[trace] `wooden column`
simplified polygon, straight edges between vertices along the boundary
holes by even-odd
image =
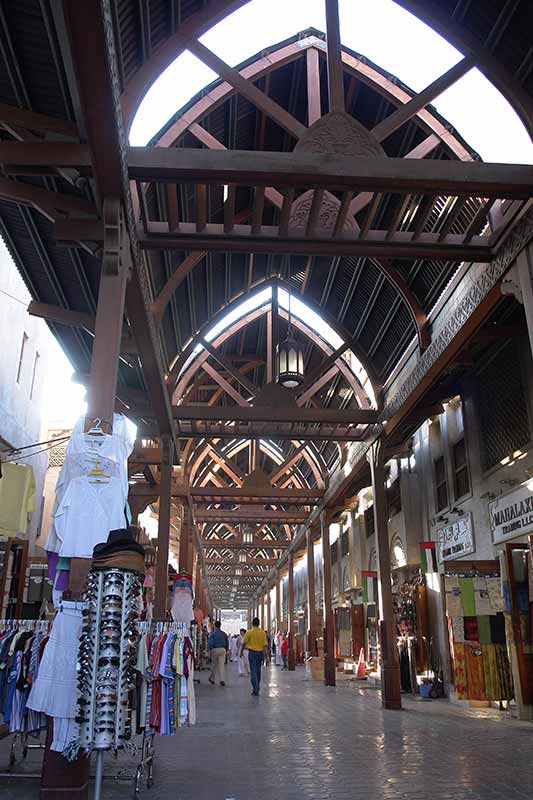
[[[109,430],[112,430],[119,360],[122,335],[126,289],[128,277],[128,263],[124,263],[119,254],[121,246],[126,253],[129,243],[124,247],[120,240],[120,234],[117,234],[117,240],[111,244],[105,239],[99,287],[88,392],[88,404],[87,413],[88,423],[97,418],[108,423]],[[103,204],[103,215],[115,217],[119,231],[120,213],[120,201],[116,198],[105,198]],[[117,258],[111,259],[111,254]]]
[[[289,645],[288,660],[288,669],[294,672],[296,663],[295,642],[294,602],[294,557],[291,551],[288,558],[288,641]]]
[[[368,457],[370,464],[372,479],[375,534],[378,568],[378,583],[380,618],[379,627],[381,656],[382,704],[386,709],[401,709],[401,703],[399,659],[396,638],[391,581],[390,550],[389,543],[387,505],[385,485],[386,475],[382,455],[382,442],[378,440],[371,448]]]
[[[252,626],[252,622],[253,610],[251,605],[249,605],[248,608],[248,628],[249,630]]]
[[[312,656],[317,656],[316,610],[315,587],[314,550],[314,544],[312,530],[308,529],[306,534],[307,538],[307,611],[308,641],[307,645],[308,651]]]
[[[339,19],[338,0],[326,0],[327,51],[328,77],[328,83],[330,111],[341,112],[345,111],[344,88]]]
[[[270,590],[267,586],[266,601],[266,629],[269,633],[272,626],[271,603],[271,595]]]
[[[275,583],[276,595],[276,621],[277,631],[281,631],[282,626],[281,611],[281,594],[280,577],[278,573],[276,573]]]
[[[193,554],[192,549],[191,535],[192,517],[191,512],[188,506],[184,506],[184,513],[180,535],[179,560],[179,568],[180,572],[189,572]]]
[[[331,562],[329,538],[329,521],[325,512],[323,511],[320,516],[321,528],[321,535],[323,566],[323,582],[324,636],[324,681],[326,686],[335,686],[336,682],[335,665],[335,654],[334,645],[335,641],[334,628],[334,618],[332,604]]]
[[[161,436],[160,486],[157,555],[155,572],[154,619],[162,620],[166,618],[168,603],[168,567],[171,502],[171,490],[173,453],[173,442],[169,436]]]

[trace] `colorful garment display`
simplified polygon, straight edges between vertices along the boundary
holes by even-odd
[[[46,630],[35,630],[32,623],[10,623],[8,628],[0,633],[0,712],[11,733],[27,733],[38,736],[41,730],[46,727],[46,718],[28,707],[27,703],[31,688],[38,676],[40,665],[48,638]],[[30,625],[30,629],[25,629],[26,625]]]
[[[179,625],[155,634],[145,633],[140,637],[136,667],[140,679],[137,685],[137,695],[140,711],[138,720],[140,729],[144,728],[147,734],[173,735],[178,727],[185,725],[194,725],[196,721],[196,707],[194,681],[195,658],[193,644],[184,626]]]
[[[502,608],[501,582],[498,576],[459,577],[455,575],[445,577],[447,609],[456,698],[465,700],[496,701],[512,699],[514,695],[506,641],[506,626],[504,614],[497,610]],[[457,612],[451,617],[450,608]]]
[[[5,462],[2,465],[2,475],[0,479],[0,535],[11,537],[26,533],[28,522],[28,514],[35,511],[35,480],[32,466],[14,463]]]

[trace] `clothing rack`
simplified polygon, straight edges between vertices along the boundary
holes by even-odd
[[[11,771],[18,760],[23,761],[27,758],[28,750],[44,750],[45,746],[44,743],[29,743],[28,731],[18,732],[11,732],[7,731],[1,738],[7,738],[7,736],[13,736],[10,749],[8,771],[4,772],[0,772],[0,777],[34,778],[36,775],[32,773],[21,773],[16,775]],[[53,621],[46,620],[24,619],[0,619],[0,632],[7,631],[34,631],[44,633],[48,632]],[[20,742],[21,748],[21,753],[20,758],[17,758],[17,747]]]

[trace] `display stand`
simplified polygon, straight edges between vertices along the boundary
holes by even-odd
[[[78,743],[79,748],[87,752],[96,751],[96,768],[94,798],[100,800],[103,775],[104,751],[124,748],[131,737],[128,694],[135,684],[134,658],[138,633],[136,625],[142,584],[138,573],[117,568],[104,571],[91,571],[88,576],[86,597],[88,604],[86,623],[83,628],[79,651],[78,707],[80,728]]]

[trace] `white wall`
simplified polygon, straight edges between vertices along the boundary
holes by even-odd
[[[49,356],[52,348],[56,346],[53,336],[44,321],[30,316],[26,310],[31,298],[4,244],[0,238],[0,447],[19,447],[42,441],[45,428],[45,382],[48,375]],[[36,484],[36,511],[31,516],[28,528],[30,543],[30,553],[39,529],[41,516],[44,479],[48,461],[46,452],[29,458],[21,455],[18,461],[33,466]],[[27,335],[19,378],[17,382],[23,334]],[[39,356],[32,390],[32,381],[35,361],[37,352]]]

